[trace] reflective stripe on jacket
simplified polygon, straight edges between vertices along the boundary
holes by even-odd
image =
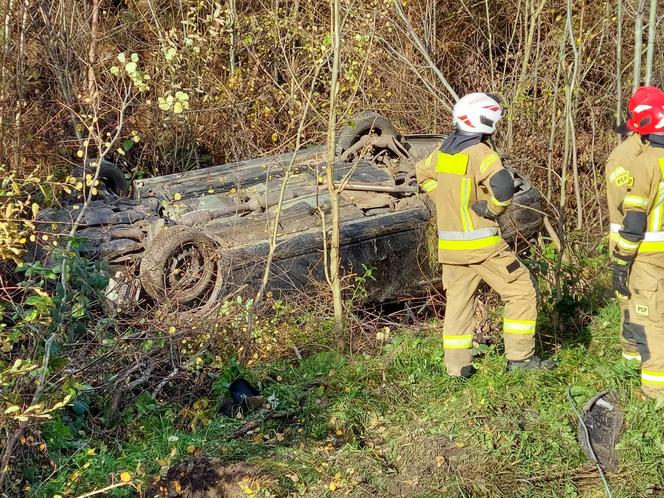
[[[505,249],[506,245],[500,236],[497,222],[481,217],[472,210],[473,203],[483,200],[487,201],[490,210],[497,215],[501,214],[511,202],[511,199],[496,199],[489,180],[498,172],[504,169],[498,154],[485,143],[477,143],[456,154],[448,154],[436,149],[425,159],[416,165],[417,178],[422,190],[432,197],[436,207],[438,235],[438,254],[440,263],[457,264],[468,264],[480,262],[501,250]]]
[[[664,148],[653,147],[648,143],[643,143],[640,136],[633,135],[616,148],[608,158],[606,170],[607,194],[610,222],[610,251],[624,257],[635,256],[664,268],[664,262],[659,254],[664,251]],[[637,218],[640,222],[634,223]]]

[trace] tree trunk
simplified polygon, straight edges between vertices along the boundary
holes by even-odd
[[[336,338],[338,345],[343,346],[343,305],[341,292],[340,269],[340,224],[339,191],[334,182],[334,165],[336,153],[336,112],[338,77],[340,61],[340,0],[330,0],[330,7],[332,19],[333,58],[331,75],[329,105],[330,105],[327,138],[327,166],[326,171],[327,185],[330,196],[332,220],[330,248],[329,255],[329,275],[333,298],[334,315]]]
[[[6,111],[9,106],[9,87],[10,87],[8,75],[9,54],[12,36],[11,28],[11,23],[14,0],[5,0],[4,7],[4,37],[3,44],[2,65],[0,75],[0,162],[5,163],[8,159],[6,156],[6,141],[5,132],[6,126],[5,117]]]
[[[15,143],[14,158],[14,167],[16,171],[21,172],[22,146],[23,135],[21,131],[22,127],[23,102],[24,92],[24,64],[25,66],[24,56],[26,40],[26,35],[28,8],[28,0],[23,0],[21,11],[21,19],[15,76],[16,76],[16,100],[14,122]]]
[[[645,0],[638,0],[635,22],[634,56],[633,63],[633,92],[641,85],[641,64],[642,54],[643,32],[643,21],[645,6]]]
[[[92,105],[96,105],[97,94],[96,89],[96,80],[94,66],[96,59],[96,51],[98,34],[99,4],[99,0],[92,0],[92,14],[90,32],[90,41],[88,53],[88,89],[88,96]]]
[[[651,0],[650,5],[648,33],[647,58],[646,61],[645,82],[646,86],[651,84],[653,68],[654,52],[656,37],[657,9],[657,0]]]
[[[616,85],[616,126],[620,125],[622,121],[622,43],[623,5],[622,0],[617,0],[617,17],[616,21],[617,25],[616,44],[616,69],[615,73]],[[622,140],[621,133],[617,133],[617,140],[619,144]]]
[[[567,18],[566,29],[572,50],[573,54],[573,60],[569,82],[566,88],[566,135],[565,148],[566,152],[564,160],[565,164],[563,172],[563,185],[566,180],[565,176],[568,170],[566,166],[568,160],[571,158],[573,175],[573,182],[575,194],[577,217],[576,229],[579,230],[583,227],[583,210],[579,179],[578,164],[578,158],[576,136],[576,130],[574,118],[576,106],[576,90],[578,74],[579,60],[580,57],[573,25],[573,9],[572,0],[567,0]],[[564,206],[561,200],[561,211]]]
[[[229,0],[229,9],[230,39],[229,58],[230,74],[233,75],[235,71],[236,64],[237,24],[237,11],[236,0]]]

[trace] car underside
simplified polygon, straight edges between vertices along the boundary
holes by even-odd
[[[283,293],[325,281],[323,259],[331,221],[330,195],[324,180],[327,166],[325,145],[298,151],[158,177],[134,180],[129,193],[109,163],[103,163],[108,172],[99,175],[107,184],[100,197],[86,206],[77,235],[83,255],[107,261],[112,278],[107,297],[117,302],[138,302],[142,296],[155,302],[167,300],[179,306],[197,309],[244,290],[255,291],[261,284],[275,222],[278,218],[277,241],[266,289]],[[435,259],[432,203],[417,189],[413,165],[441,144],[443,135],[398,135],[388,120],[374,113],[362,113],[340,130],[333,178],[340,194],[342,272],[346,275],[370,272],[372,278],[365,281],[367,301],[376,302],[405,299],[421,294],[440,282],[440,271]],[[531,237],[541,228],[540,196],[524,176],[513,171],[516,190],[515,202],[500,219],[503,238],[511,242]],[[41,212],[40,223],[55,225],[66,231],[83,205],[74,203]]]

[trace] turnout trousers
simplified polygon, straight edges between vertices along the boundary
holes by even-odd
[[[629,308],[626,317],[629,321],[632,337],[637,345],[641,360],[641,382],[643,391],[648,397],[656,398],[664,395],[664,268],[643,261],[637,256],[630,271],[629,288],[632,295],[629,301]]]
[[[638,335],[638,326],[630,322],[630,306],[629,299],[624,297],[618,297],[617,299],[620,307],[621,317],[621,331],[620,342],[622,350],[622,355],[625,360],[639,362],[641,361],[638,344],[635,337]]]
[[[537,304],[536,293],[528,270],[519,260],[514,253],[506,249],[479,263],[466,265],[442,264],[443,282],[447,298],[443,335],[443,342],[445,363],[448,373],[453,376],[460,376],[462,368],[471,364],[473,337],[476,328],[475,311],[476,291],[482,279],[500,295],[505,304],[503,324],[503,334],[507,359],[513,361],[527,360],[534,355]]]

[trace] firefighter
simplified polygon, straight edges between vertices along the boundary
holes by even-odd
[[[630,325],[631,337],[636,344],[641,361],[641,378],[642,390],[647,396],[655,398],[664,396],[664,155],[664,93],[657,92],[637,104],[627,122],[627,128],[641,137],[642,146],[636,156],[628,162],[615,166],[609,174],[609,188],[608,196],[610,209],[621,212],[620,226],[611,235],[615,244],[612,254],[613,285],[615,292],[628,300],[627,320]]]
[[[609,197],[609,210],[610,230],[612,234],[618,233],[622,225],[624,213],[620,204],[625,195],[628,184],[629,175],[624,166],[633,164],[637,155],[641,152],[644,145],[641,136],[637,133],[632,133],[625,137],[629,133],[628,124],[624,123],[616,130],[626,139],[614,149],[607,160],[606,169],[607,192]],[[621,334],[620,341],[622,349],[622,356],[626,360],[640,363],[641,358],[629,318],[629,301],[627,297],[618,293],[617,297],[621,313]],[[636,90],[630,99],[628,105],[628,112],[630,116],[639,104],[649,97],[663,91],[654,86],[644,86]],[[609,241],[609,254],[613,253],[615,246],[615,236],[610,236]]]
[[[500,236],[497,218],[511,204],[514,193],[514,181],[510,171],[503,167],[500,157],[488,143],[487,138],[493,134],[502,115],[502,109],[498,98],[484,93],[471,93],[460,99],[453,108],[454,132],[434,151],[415,167],[420,188],[431,197],[436,207],[438,236],[438,260],[442,263],[443,285],[446,291],[447,303],[443,334],[443,344],[446,369],[451,376],[469,378],[475,371],[472,363],[472,344],[476,325],[474,311],[477,288],[482,280],[498,292],[505,303],[503,331],[508,370],[552,368],[553,362],[540,360],[535,354],[536,294],[529,272]]]

